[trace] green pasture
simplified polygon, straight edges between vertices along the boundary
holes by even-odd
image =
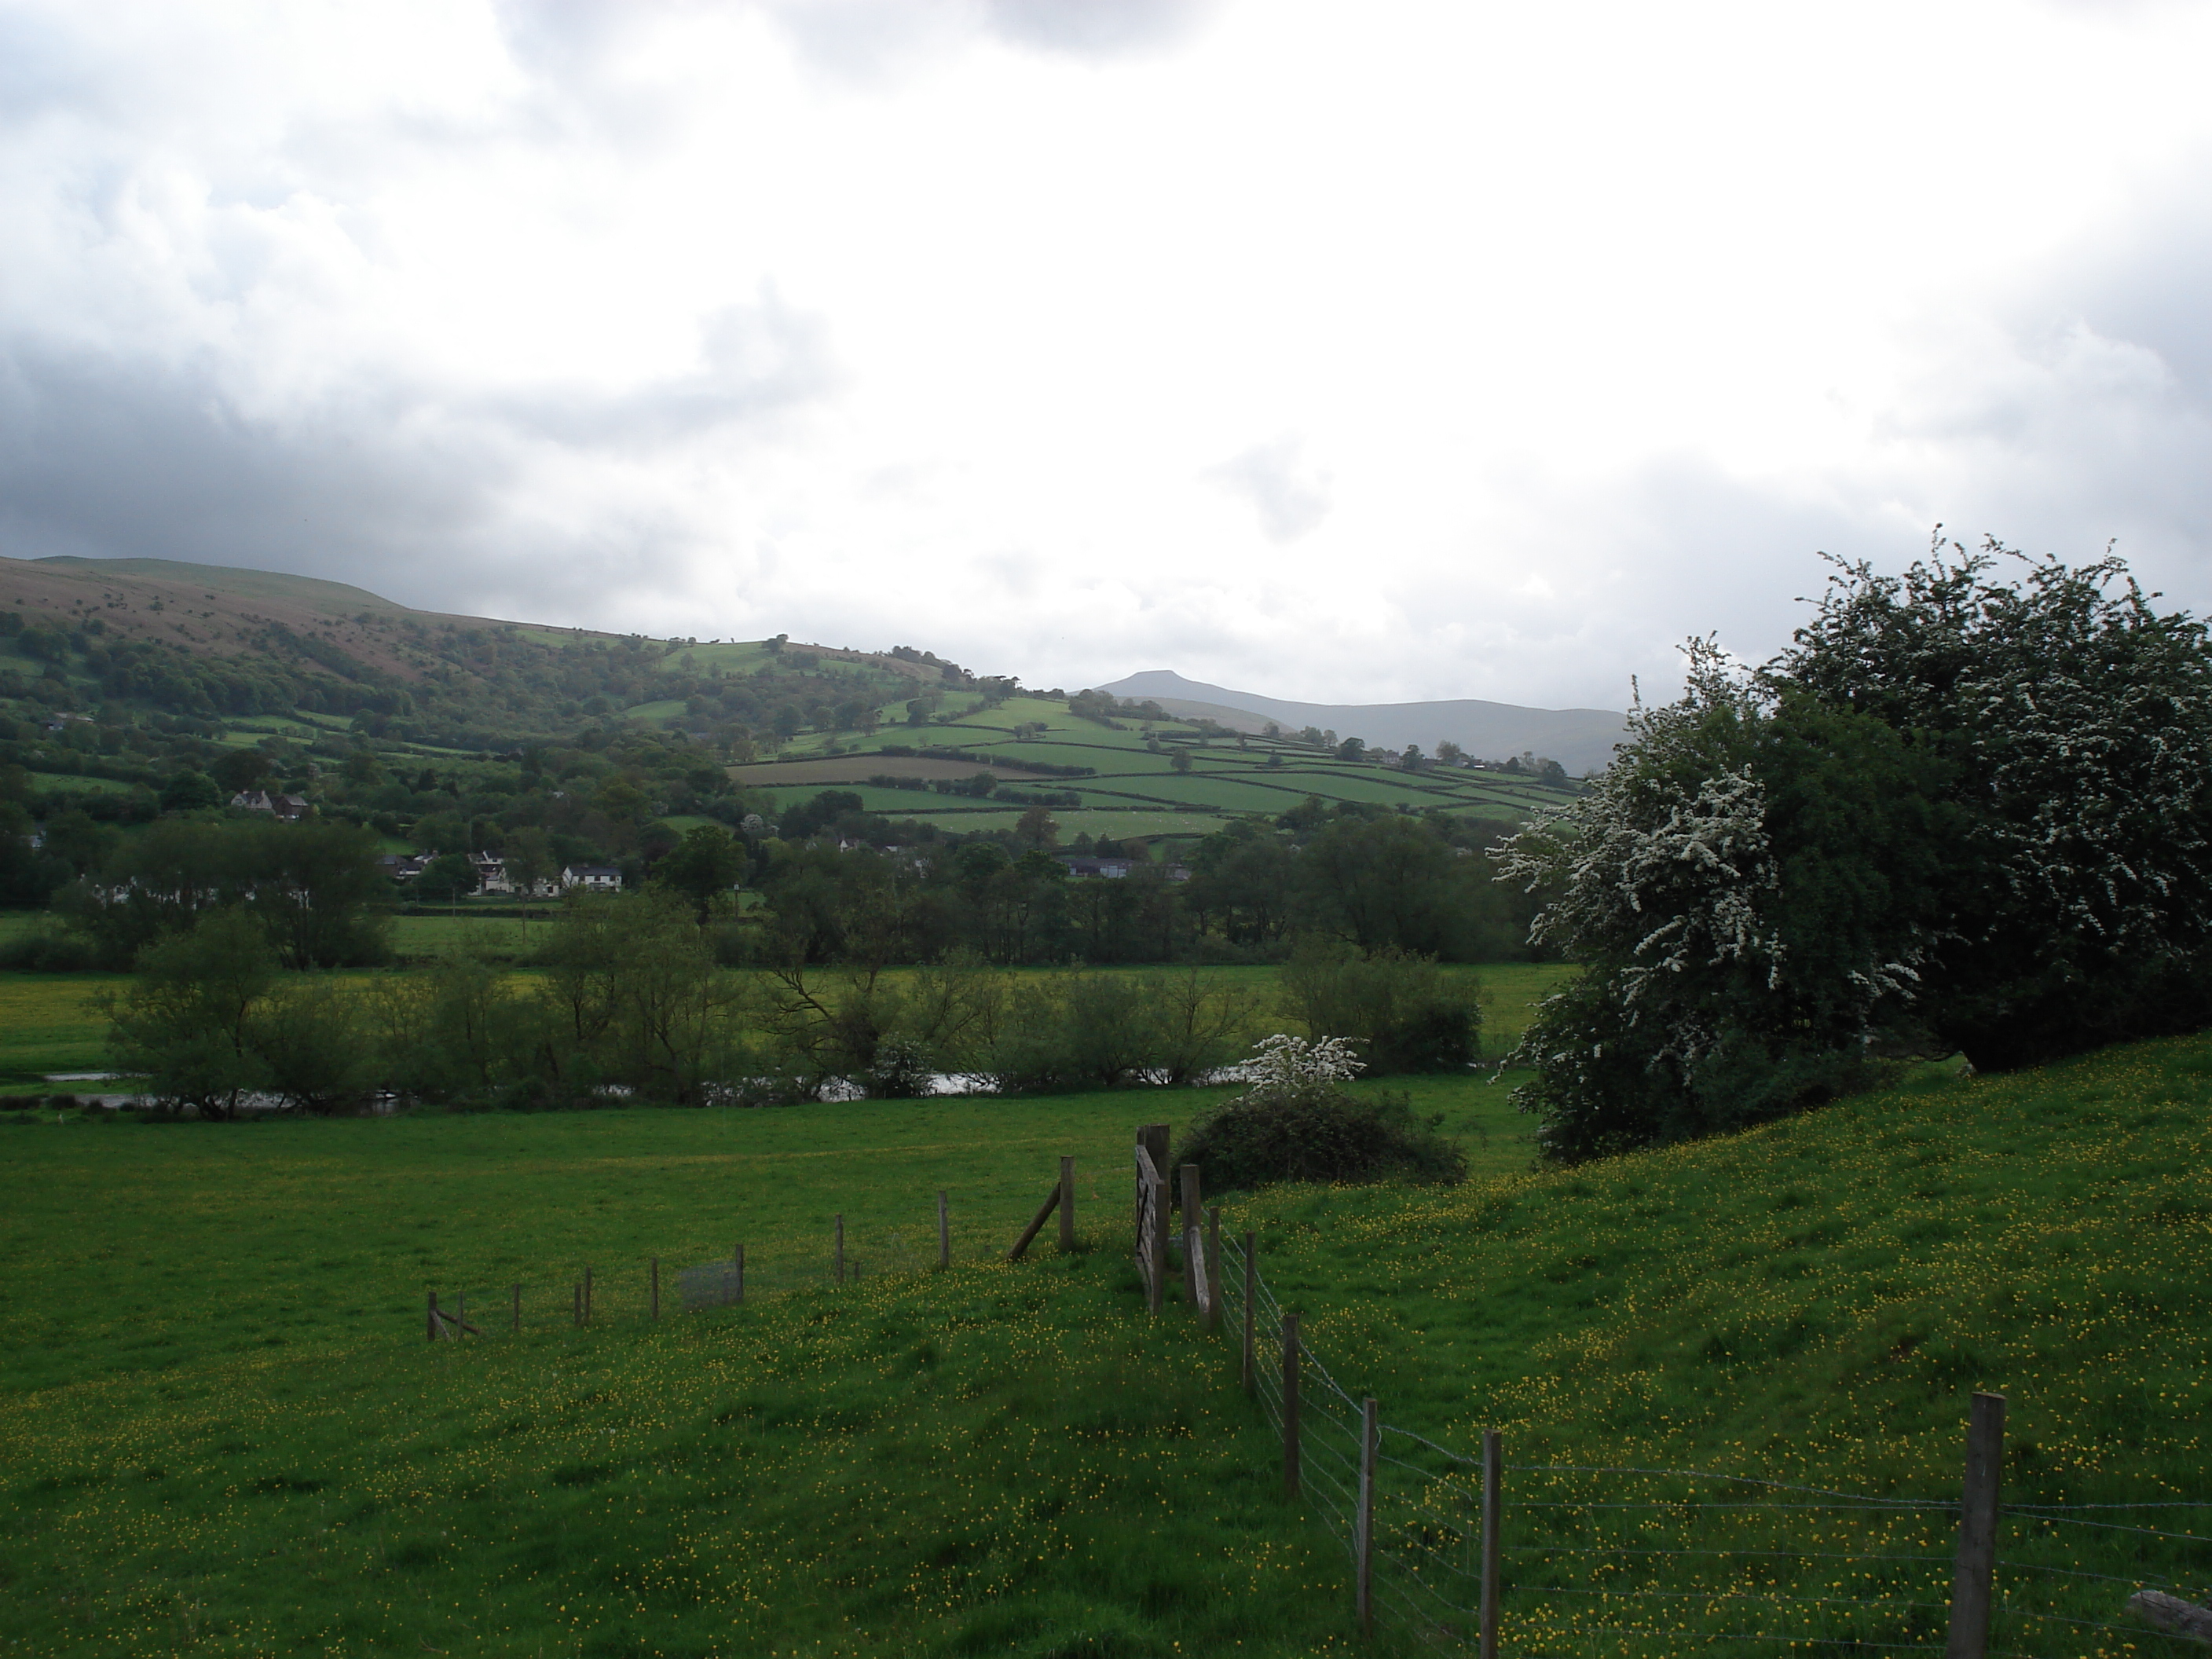
[[[91,1003],[102,990],[118,992],[129,983],[128,976],[117,975],[0,973],[0,1092],[21,1092],[27,1086],[44,1091],[54,1087],[40,1082],[46,1073],[104,1070],[106,1021]]]
[[[11,1293],[0,1306],[1,1650],[46,1653],[1120,1654],[1354,1652],[1344,1555],[1279,1490],[1276,1442],[1234,1387],[1233,1353],[1176,1310],[1148,1320],[1127,1265],[1127,1147],[1138,1122],[1187,1124],[1207,1091],[1040,1098],[191,1126],[0,1114],[0,1238]],[[1989,1080],[1923,1067],[1898,1086],[1744,1134],[1565,1170],[1537,1171],[1502,1084],[1437,1079],[1415,1091],[1473,1154],[1474,1179],[1457,1190],[1294,1188],[1227,1199],[1226,1226],[1257,1231],[1265,1273],[1338,1384],[1447,1448],[1504,1433],[1513,1538],[1548,1536],[1546,1502],[1578,1480],[1638,1510],[1610,1583],[1678,1599],[1649,1641],[1620,1635],[1624,1607],[1537,1590],[1576,1556],[1507,1566],[1508,1651],[1639,1654],[1697,1647],[1681,1518],[1733,1475],[1933,1503],[1925,1513],[1788,1502],[1758,1523],[1815,1528],[1818,1549],[1759,1561],[1760,1591],[1808,1601],[1838,1652],[1873,1629],[1850,1596],[1886,1596],[1892,1641],[1939,1642],[1966,1397],[1986,1388],[2008,1398],[2008,1505],[2173,1503],[2207,1496],[2212,1288],[2193,1267],[2212,1225],[2199,1175],[2212,1143],[2212,1039],[2122,1048],[2042,1072]],[[2028,1514],[2005,1522],[2003,1585],[2045,1564],[2063,1616],[2116,1624],[2130,1584],[2207,1569],[2163,1510],[2133,1510],[2066,1536]],[[1077,1158],[1081,1251],[995,1261],[1066,1155]],[[675,1274],[746,1245],[755,1306],[678,1314]],[[1997,1631],[2006,1650],[2112,1654],[2164,1650],[2131,1637],[2037,1641],[2008,1590]],[[487,1328],[480,1343],[423,1342],[422,1298],[434,1289]],[[951,1197],[956,1270],[929,1272],[938,1190]],[[826,1285],[833,1218],[843,1215],[857,1283]],[[590,1267],[596,1324],[573,1326],[573,1285]],[[648,1259],[662,1261],[663,1317],[647,1317]],[[1523,1003],[1542,976],[1532,969],[1492,994]],[[1366,1651],[1411,1651],[1389,1626]],[[519,1282],[526,1328],[503,1328]]]
[[[0,1650],[70,1653],[957,1653],[1353,1652],[1341,1555],[1280,1492],[1267,1430],[1235,1390],[1231,1352],[1181,1318],[1148,1320],[1127,1264],[1127,1146],[1139,1121],[1186,1121],[1206,1093],[1182,1090],[1030,1100],[862,1103],[745,1112],[650,1110],[192,1127],[25,1117],[0,1122],[0,1237],[14,1291],[0,1310],[0,1510],[8,1519]],[[1082,1252],[1006,1266],[1002,1253],[1054,1179],[1061,1154],[1076,1156]],[[676,1273],[742,1243],[756,1306],[680,1314]],[[434,1289],[494,1334],[461,1346],[422,1341],[422,1297]],[[932,1273],[937,1192],[949,1194],[956,1268]],[[826,1285],[836,1215],[843,1215],[856,1284]],[[593,1269],[595,1325],[573,1326],[574,1285]],[[648,1258],[662,1259],[664,1317],[647,1317]],[[1498,1114],[1497,1091],[1460,1082],[1471,1111]],[[526,1329],[504,1328],[520,1282]]]
[[[87,775],[33,770],[27,775],[34,791],[48,793],[64,791],[83,793],[130,793],[137,786],[124,781]]]

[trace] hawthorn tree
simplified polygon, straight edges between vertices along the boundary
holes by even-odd
[[[2158,612],[2115,558],[2079,567],[1940,544],[1899,577],[1842,563],[1790,648],[1755,673],[1741,672],[1710,641],[1692,642],[1684,698],[1631,714],[1629,744],[1581,798],[1509,843],[1504,873],[1550,893],[1534,935],[1586,964],[1583,976],[1543,1006],[1513,1058],[1538,1073],[1520,1094],[1552,1156],[1576,1158],[1758,1121],[1863,1085],[1883,1056],[1961,1053],[1982,1070],[2027,1065],[2101,1042],[2191,1028],[2212,1019],[2212,651],[2195,618]]]

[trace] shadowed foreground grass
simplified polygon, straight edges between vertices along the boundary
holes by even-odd
[[[87,1118],[0,1120],[0,1653],[733,1654],[1328,1652],[1349,1630],[1342,1553],[1278,1494],[1276,1445],[1234,1386],[1233,1355],[1176,1314],[1149,1321],[1126,1262],[1128,1143],[1136,1121],[1188,1115],[1204,1093],[1167,1091],[1038,1099],[869,1103],[744,1112],[659,1110],[199,1125]],[[995,1262],[1053,1183],[1062,1152],[1078,1157],[1079,1222],[1096,1250]],[[811,1284],[738,1310],[676,1313],[676,1270],[725,1255],[744,1241],[753,1287]],[[1498,1169],[1526,1162],[1525,1133],[1494,1087],[1460,1080],[1421,1085],[1427,1108],[1484,1124]],[[489,1328],[483,1342],[426,1344],[422,1297],[434,1287]],[[951,1193],[957,1265],[951,1273],[884,1272],[934,1258],[934,1195]],[[836,1213],[863,1278],[823,1289]],[[573,1328],[570,1286],[594,1267],[596,1326]],[[646,1320],[646,1260],[660,1255],[666,1317]],[[526,1284],[524,1335],[505,1334],[507,1286]]]
[[[1127,1268],[1123,1163],[1134,1122],[1188,1117],[1203,1097],[1169,1091],[1049,1099],[201,1127],[79,1122],[0,1127],[0,1652],[1109,1655],[1325,1652],[1350,1646],[1342,1553],[1275,1494],[1276,1445],[1233,1387],[1231,1355],[1176,1314],[1148,1322]],[[1455,1191],[1285,1188],[1231,1203],[1230,1226],[1257,1229],[1269,1278],[1340,1382],[1400,1425],[1465,1449],[1498,1426],[1513,1463],[1686,1468],[1939,1501],[1914,1521],[1841,1510],[1753,1564],[1764,1595],[1887,1599],[1902,1638],[1939,1640],[1962,1426],[1975,1389],[2009,1396],[2008,1505],[2212,1500],[2212,1289],[2202,1266],[2212,1231],[2212,1039],[2121,1048],[2033,1074],[1966,1081],[1939,1074],[1748,1133],[1569,1170],[1528,1171],[1526,1130],[1494,1085],[1433,1081],[1414,1091],[1475,1154],[1476,1179]],[[2023,1518],[2000,1544],[2006,1571],[2064,1568],[2058,1612],[2109,1623],[2132,1582],[2212,1586],[2212,1549],[2110,1529],[2060,1533]],[[646,1322],[643,1261],[709,1260],[733,1240],[818,1280],[837,1212],[866,1271],[860,1284]],[[1512,1564],[1506,1609],[1521,1651],[1675,1651],[1589,1624],[1598,1601],[1536,1592],[1570,1556]],[[1061,1152],[1079,1157],[1085,1254],[989,1265],[1042,1195]],[[465,1291],[479,1316],[517,1279],[530,1284],[526,1334],[432,1347],[420,1337],[423,1290]],[[1655,1530],[1614,1577],[1671,1596],[1692,1589],[1662,1557],[1686,1492],[1645,1484],[1618,1497]],[[884,1273],[892,1230],[926,1250],[937,1188],[951,1190],[962,1267],[948,1275]],[[580,1333],[566,1324],[569,1285],[595,1265],[605,1323]],[[1508,1523],[1538,1537],[1537,1477],[1516,1475]],[[1870,1631],[1849,1608],[1820,1614],[1836,1643]],[[2064,1652],[2163,1650],[2087,1632]],[[2047,1653],[2051,1626],[2016,1627],[2002,1646]]]

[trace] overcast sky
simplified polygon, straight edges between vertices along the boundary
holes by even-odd
[[[2212,8],[2156,1],[1495,4],[1481,0],[877,0],[0,3],[0,554],[149,555],[323,574],[422,606],[655,633],[923,646],[982,670],[1073,687],[1151,667],[1314,702],[1448,697],[1621,707],[1632,674],[1669,682],[1677,639],[1709,629],[1754,659],[1779,647],[1826,550],[1899,565],[1937,524],[2073,557],[2118,548],[2177,604],[2212,606]]]

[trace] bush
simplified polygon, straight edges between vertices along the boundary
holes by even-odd
[[[78,935],[47,925],[0,945],[0,970],[40,972],[70,972],[88,970],[95,966],[97,952],[92,942]]]
[[[1692,641],[1685,696],[1665,708],[1637,707],[1613,764],[1568,807],[1516,835],[1501,861],[1506,874],[1550,895],[1533,934],[1584,966],[1577,985],[1546,1003],[1511,1059],[1538,1074],[1516,1097],[1542,1117],[1546,1154],[1569,1160],[1726,1130],[1817,1105],[1881,1077],[1882,1060],[1962,1053],[1978,1071],[2019,1068],[2098,1044],[2201,1028],[2212,1012],[2212,632],[2187,614],[2160,615],[2118,562],[2027,562],[2010,580],[1995,574],[2009,552],[1993,544],[1980,556],[1943,548],[1898,578],[1845,564],[1790,651],[1746,674],[1711,641]]]
[[[1282,973],[1283,1004],[1315,1039],[1333,1036],[1351,1040],[1369,1071],[1380,1073],[1461,1071],[1478,1059],[1480,1014],[1473,990],[1447,982],[1432,958],[1390,946],[1362,957],[1346,945],[1313,944],[1302,947]]]
[[[1197,1165],[1206,1191],[1247,1190],[1280,1181],[1362,1182],[1397,1179],[1455,1185],[1467,1176],[1464,1152],[1437,1133],[1442,1116],[1417,1119],[1403,1093],[1358,1100],[1339,1086],[1360,1067],[1340,1039],[1307,1043],[1285,1035],[1263,1040],[1251,1062],[1258,1076],[1252,1088],[1200,1120],[1177,1152],[1176,1162]]]
[[[876,1098],[913,1099],[929,1095],[933,1085],[933,1073],[926,1045],[909,1036],[890,1036],[880,1041],[866,1073],[866,1092]]]
[[[1020,983],[1005,1000],[1005,1012],[979,1067],[1001,1092],[1038,1092],[1191,1082],[1231,1062],[1248,1028],[1249,1006],[1242,991],[1205,986],[1195,975],[1140,976],[1091,972]]]

